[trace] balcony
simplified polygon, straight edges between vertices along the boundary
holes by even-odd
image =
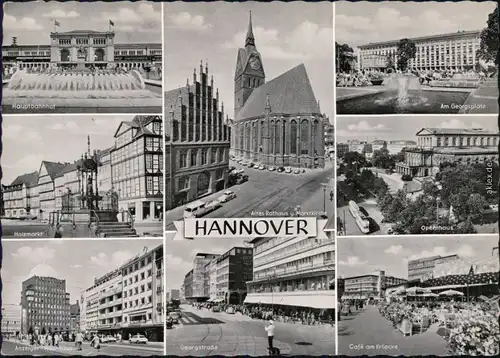
[[[123,292],[123,288],[121,287],[117,287],[119,288],[114,288],[100,293],[99,296],[100,299],[112,296],[116,294],[122,293]]]
[[[111,307],[122,304],[122,299],[120,298],[121,299],[117,299],[110,301],[108,301],[102,304],[99,304],[98,308],[100,309],[104,309],[110,307]]]
[[[118,310],[118,311],[109,312],[104,314],[100,314],[98,315],[98,319],[105,319],[117,317],[121,317],[123,315],[123,311],[122,310]]]

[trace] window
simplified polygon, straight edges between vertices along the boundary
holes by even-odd
[[[186,168],[187,166],[187,152],[184,151],[180,153],[179,168]]]
[[[191,162],[191,166],[197,166],[197,150],[191,150],[191,158],[190,156]]]

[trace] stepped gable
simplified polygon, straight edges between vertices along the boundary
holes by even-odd
[[[321,115],[321,112],[308,77],[304,63],[297,66],[270,81],[254,89],[252,93],[237,116],[236,121],[259,117],[263,116],[266,106],[267,97],[269,99],[271,113],[292,115],[311,114]]]

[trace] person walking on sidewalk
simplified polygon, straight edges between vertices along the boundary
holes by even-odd
[[[78,351],[82,351],[83,337],[82,333],[81,332],[77,332],[75,339],[76,345],[77,345],[77,349]]]
[[[94,339],[93,337],[92,343],[93,347],[98,351],[100,350],[100,339],[98,334],[95,334]]]

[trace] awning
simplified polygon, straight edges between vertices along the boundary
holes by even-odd
[[[282,295],[278,294],[272,295],[267,294],[265,295],[248,295],[243,303],[252,304],[260,304],[277,305],[301,307],[320,309],[335,309],[336,305],[334,291],[331,291],[331,294],[325,295]]]

